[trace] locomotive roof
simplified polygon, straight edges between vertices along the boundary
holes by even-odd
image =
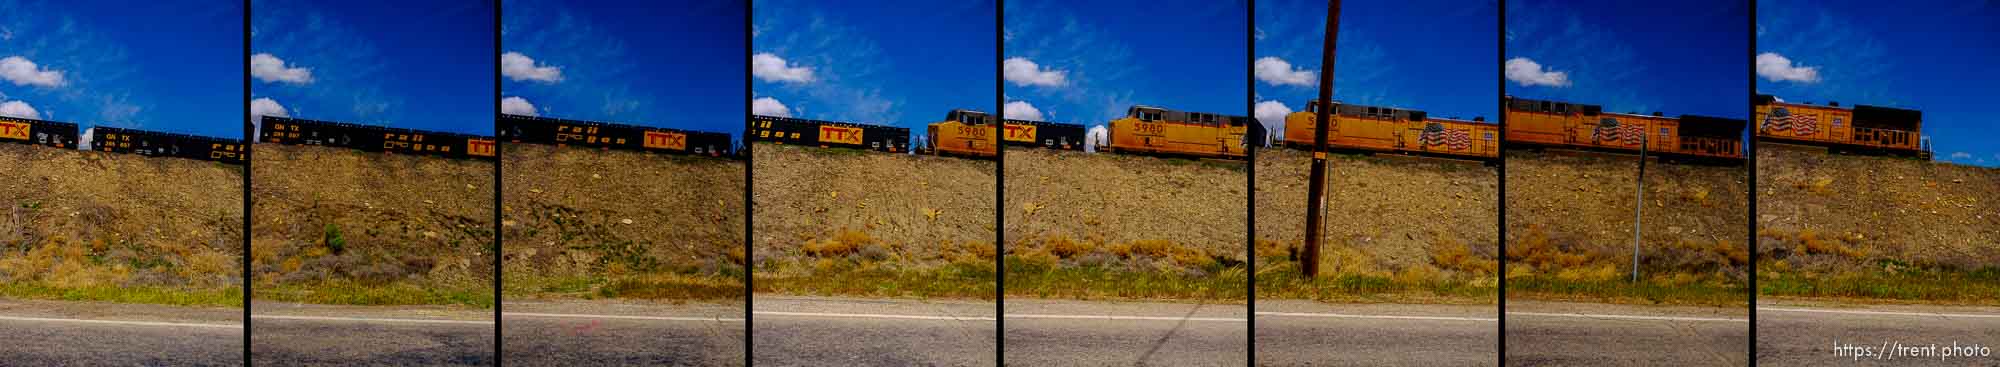
[[[1773,104],[1785,106],[1795,106],[1830,109],[1840,109],[1853,111],[1858,119],[1889,121],[1896,121],[1917,122],[1921,121],[1921,110],[1860,104],[1841,106],[1829,104],[1822,105],[1818,104],[1789,102],[1781,100],[1772,95],[1759,94],[1754,97],[1753,102],[1759,105]]]
[[[726,133],[648,126],[634,125],[610,122],[562,118],[508,114],[500,114],[498,118],[505,119],[511,119],[560,123],[579,125],[586,125],[645,130],[653,130],[657,131],[661,130],[686,133],[701,134],[724,134]]]

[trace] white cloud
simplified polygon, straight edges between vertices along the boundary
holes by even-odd
[[[299,67],[295,65],[288,67],[285,61],[268,53],[259,53],[252,56],[251,63],[251,75],[257,79],[267,82],[278,82],[298,84],[309,84],[314,80],[310,68]]]
[[[1260,27],[1256,27],[1254,34],[1255,40],[1260,41],[1264,40],[1266,37],[1266,33]]]
[[[18,56],[10,56],[0,60],[0,78],[10,81],[19,86],[61,87],[65,82],[63,72],[42,68],[32,61]]]
[[[769,53],[758,53],[753,56],[752,63],[752,71],[754,76],[767,82],[780,82],[809,83],[814,81],[814,72],[810,67],[800,66],[791,66],[785,59]]]
[[[96,127],[92,127],[84,130],[84,132],[78,137],[77,144],[79,150],[92,150],[92,141],[94,138],[94,131]]]
[[[1972,155],[1966,152],[1955,152],[1949,155],[1950,158],[1956,160],[1961,160],[1968,159],[1972,158]]]
[[[1275,140],[1282,140],[1285,127],[1285,117],[1294,111],[1279,101],[1266,100],[1256,103],[1254,107],[1254,118],[1265,127],[1270,139]]]
[[[768,97],[760,97],[753,100],[752,105],[752,114],[758,115],[782,117],[792,117],[790,109],[785,105],[774,98]]]
[[[276,101],[269,98],[257,98],[251,101],[251,123],[253,126],[252,137],[253,141],[257,140],[261,140],[261,116],[290,117],[288,110]]]
[[[1756,71],[1759,76],[1774,82],[1787,81],[1806,83],[1815,83],[1819,81],[1817,67],[1794,66],[1791,60],[1779,54],[1767,52],[1759,54],[1756,58]]]
[[[1045,69],[1032,61],[1019,57],[1012,57],[1003,61],[1003,73],[1006,80],[1020,86],[1033,86],[1060,87],[1067,83],[1066,76],[1067,72],[1053,69]]]
[[[1097,125],[1088,129],[1086,135],[1084,148],[1086,152],[1095,152],[1098,146],[1108,145],[1109,141],[1108,134],[1108,129],[1103,125]]]
[[[33,106],[21,101],[6,101],[0,103],[0,116],[7,116],[19,118],[36,119],[40,119],[41,115]]]
[[[1537,86],[1566,87],[1571,84],[1566,72],[1556,71],[1552,69],[1544,70],[1542,66],[1534,61],[1526,58],[1516,57],[1505,62],[1505,75],[1507,79],[1523,86]]]
[[[1254,66],[1255,77],[1259,80],[1272,85],[1311,86],[1318,79],[1315,71],[1294,69],[1291,63],[1279,58],[1267,56],[1257,59]]]
[[[564,79],[560,67],[543,65],[537,67],[536,60],[520,53],[510,51],[502,55],[501,66],[503,75],[514,81],[530,81],[548,83],[560,82]]]
[[[536,106],[522,97],[514,96],[507,96],[501,102],[501,113],[506,114],[529,116],[539,116],[539,112]]]
[[[1041,111],[1028,102],[1016,100],[1008,102],[1003,106],[1003,118],[1010,119],[1036,121],[1044,121],[1044,117]]]

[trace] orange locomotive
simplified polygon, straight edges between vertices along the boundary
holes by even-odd
[[[1921,111],[1862,105],[1843,107],[1836,102],[1820,105],[1784,102],[1771,95],[1758,95],[1754,100],[1754,117],[1759,123],[1756,133],[1758,140],[1825,146],[1838,149],[1914,156],[1929,160],[1931,153],[1927,138],[1921,135]]]
[[[996,146],[998,142],[998,136],[992,115],[983,112],[961,109],[952,109],[943,121],[928,125],[929,143],[937,154],[976,157],[992,157],[996,155]]]
[[[1335,103],[1330,115],[1327,143],[1330,148],[1423,155],[1463,159],[1494,160],[1498,158],[1498,127],[1481,119],[1470,121],[1430,117],[1423,111]],[[1317,113],[1320,104],[1315,100],[1306,102],[1306,109],[1286,115],[1284,144],[1296,148],[1308,148],[1314,145]]]
[[[1247,157],[1245,138],[1250,118],[1209,113],[1179,111],[1147,106],[1134,106],[1129,108],[1127,116],[1109,122],[1109,145],[1103,149],[1109,152],[1158,154],[1210,158],[1243,159]]]
[[[1605,113],[1600,106],[1510,97],[1505,97],[1505,141],[1511,146],[1543,146],[1631,152],[1638,152],[1643,141],[1648,154],[1740,162],[1743,158],[1742,134],[1747,123],[1743,120],[1686,115],[1666,117],[1658,113],[1651,115]]]

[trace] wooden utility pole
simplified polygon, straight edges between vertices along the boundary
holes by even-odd
[[[1316,101],[1314,141],[1309,180],[1306,232],[1303,266],[1304,275],[1310,279],[1317,279],[1320,267],[1320,241],[1323,234],[1323,207],[1325,188],[1328,130],[1332,105],[1333,78],[1335,67],[1335,49],[1341,4],[1340,0],[1329,0],[1318,97]]]

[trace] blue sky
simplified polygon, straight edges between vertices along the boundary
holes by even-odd
[[[1346,103],[1421,110],[1438,117],[1499,119],[1499,97],[1496,86],[1501,74],[1491,62],[1498,51],[1498,1],[1418,0],[1344,2],[1336,49],[1334,99]],[[1275,130],[1281,130],[1283,114],[1302,109],[1306,101],[1317,97],[1326,19],[1326,2],[1309,0],[1258,0],[1256,19],[1257,117]]]
[[[1012,0],[1005,2],[1005,54],[1007,115],[1097,127],[1123,115],[1130,106],[1140,104],[1180,110],[1246,116],[1248,65],[1248,3],[1243,1],[1156,1],[1122,0],[1090,1]]]
[[[334,2],[287,0],[257,0],[252,2],[252,76],[251,101],[253,114],[274,114],[277,106],[293,117],[483,135],[493,134],[495,77],[494,4],[489,1],[412,0],[365,0]]]
[[[914,139],[928,123],[940,121],[950,109],[963,108],[996,113],[996,8],[993,1],[773,1],[755,1],[752,16],[752,112],[762,114],[887,125],[911,128]]]
[[[170,0],[142,2],[112,1],[32,1],[0,0],[0,114],[76,123],[85,129],[98,125],[230,138],[242,137],[242,3],[233,1]]]
[[[615,1],[569,2],[538,0],[505,0],[503,5],[501,50],[514,64],[503,65],[501,87],[504,101],[502,112],[739,134],[744,126],[746,51],[744,0],[697,0],[670,4],[653,1]]]
[[[1843,1],[1759,1],[1757,18],[1758,91],[1794,102],[1861,104],[1922,110],[1924,134],[1932,138],[1937,160],[2000,168],[2000,145],[1991,140],[1992,129],[2000,125],[1993,117],[2000,94],[2000,75],[1991,67],[2000,54],[2000,1],[1933,1],[1901,2]]]
[[[1749,116],[1748,88],[1749,4],[1742,0],[1672,1],[1579,1],[1511,0],[1506,2],[1506,93],[1519,97],[1601,105],[1609,112],[1662,112],[1671,117],[1686,114],[1743,119]]]

